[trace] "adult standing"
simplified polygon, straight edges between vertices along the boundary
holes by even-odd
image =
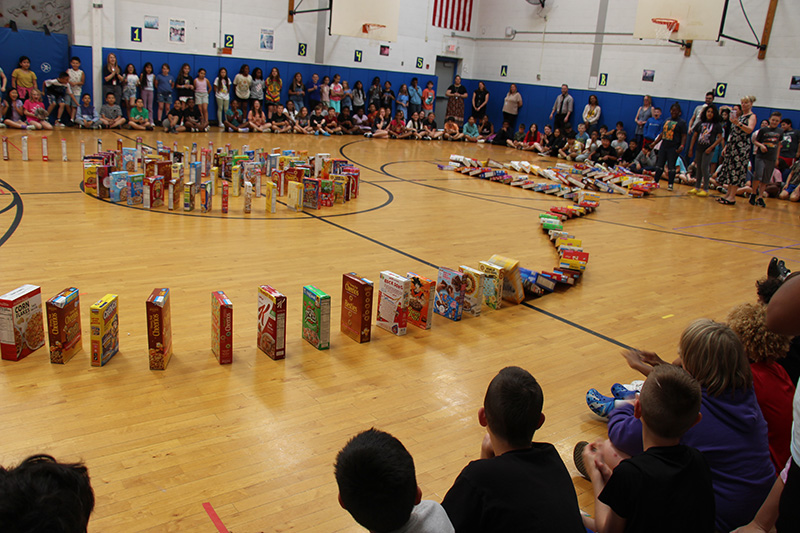
[[[116,103],[122,102],[122,90],[123,78],[120,67],[117,62],[117,56],[113,53],[109,53],[105,64],[103,67],[103,80],[102,84],[103,90],[103,102],[107,94],[114,94]]]
[[[464,111],[465,107],[464,102],[468,95],[466,88],[461,83],[461,77],[456,75],[453,84],[447,89],[446,94],[448,101],[446,112],[446,117],[453,117],[459,126],[464,123]]]
[[[708,106],[713,104],[714,100],[714,91],[710,91],[706,93],[704,103],[697,106],[694,110],[689,125],[689,130],[692,131],[697,125],[703,121],[704,114],[705,110]]]
[[[557,97],[552,109],[550,116],[551,121],[555,117],[554,129],[563,128],[564,123],[570,121],[574,108],[574,98],[568,93],[568,84],[563,84],[561,87],[561,94]]]
[[[305,88],[301,73],[297,72],[294,76],[292,81],[288,90],[289,100],[294,102],[295,108],[298,112],[305,106],[304,98],[305,96]]]
[[[486,107],[488,103],[489,93],[487,90],[484,82],[480,81],[478,84],[478,88],[473,92],[472,101],[472,115],[475,119],[477,124],[483,117],[486,113]]]
[[[419,86],[417,77],[412,78],[410,87],[408,87],[409,97],[409,116],[416,112],[416,113],[420,113],[422,110],[422,88]]]
[[[735,107],[730,115],[731,123],[731,130],[726,144],[722,153],[722,168],[719,173],[719,182],[728,185],[727,194],[716,201],[725,205],[734,205],[737,191],[739,187],[743,186],[746,180],[749,158],[752,151],[751,146],[751,136],[757,123],[757,117],[752,111],[752,105],[756,100],[755,96],[746,96],[741,99],[741,115]]]
[[[652,98],[648,95],[644,95],[643,104],[638,108],[635,119],[636,126],[635,133],[635,139],[639,147],[643,146],[644,137],[643,133],[645,124],[646,124],[648,119],[652,117]]]
[[[589,98],[588,102],[584,109],[582,116],[587,132],[591,133],[591,132],[597,130],[601,114],[601,108],[597,96],[593,93]]]
[[[510,127],[510,132],[514,130],[519,112],[519,110],[523,105],[523,101],[521,96],[517,89],[517,85],[512,83],[509,88],[509,91],[504,99],[504,102],[502,110],[503,114],[503,119],[509,123]]]

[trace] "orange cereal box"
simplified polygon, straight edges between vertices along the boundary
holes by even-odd
[[[273,360],[285,359],[286,319],[287,300],[285,295],[268,285],[261,285],[258,291],[258,337],[257,342],[258,348]]]
[[[17,361],[25,357],[44,345],[44,323],[42,313],[41,288],[37,286],[26,284],[10,292],[0,296],[0,354],[4,360]]]
[[[82,350],[82,337],[80,316],[79,293],[77,288],[72,287],[64,290],[48,300],[46,304],[47,322],[50,350],[50,359],[52,364],[66,364],[74,355]]]
[[[211,298],[212,306],[212,351],[216,358],[220,364],[231,364],[233,357],[233,339],[232,335],[233,325],[233,305],[223,291],[214,291]]]
[[[422,329],[430,329],[432,325],[433,319],[434,308],[433,304],[436,282],[428,278],[416,274],[412,272],[408,272],[406,277],[411,281],[410,286],[408,316],[408,323],[413,325]]]
[[[147,320],[147,330],[149,354],[149,366],[151,370],[165,370],[172,355],[172,345],[169,288],[158,288],[153,290],[146,302]]]

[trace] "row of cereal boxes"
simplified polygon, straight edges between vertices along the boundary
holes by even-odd
[[[440,266],[437,281],[410,272],[403,276],[387,271],[381,271],[377,299],[376,325],[396,335],[405,335],[409,324],[422,329],[431,329],[434,313],[455,321],[461,320],[463,312],[479,317],[483,305],[499,310],[504,300],[519,304],[524,296],[518,261],[494,254],[488,261],[480,261],[478,269],[462,266],[457,270]],[[18,361],[45,345],[45,334],[40,286],[24,285],[0,297],[0,351],[3,359]],[[45,302],[51,364],[65,364],[83,348],[78,289],[73,287],[62,291]],[[359,343],[371,341],[373,298],[373,282],[354,273],[343,274],[341,313],[341,332]],[[286,354],[286,296],[268,284],[258,288],[258,348],[272,359],[284,359]],[[170,289],[158,288],[153,290],[146,302],[149,367],[153,370],[165,370],[172,354],[172,336],[170,314]],[[91,366],[104,366],[119,350],[118,295],[109,294],[90,306],[90,336]],[[302,337],[321,351],[330,347],[331,296],[312,285],[303,287],[302,318]],[[211,349],[220,364],[233,363],[233,304],[223,291],[211,293],[212,310]]]
[[[116,151],[102,151],[84,158],[84,191],[88,194],[115,202],[152,209],[166,206],[168,210],[194,211],[199,196],[200,211],[205,213],[213,211],[213,196],[219,196],[221,213],[228,213],[230,196],[243,196],[243,212],[252,213],[253,197],[261,198],[263,187],[267,213],[277,213],[277,197],[288,196],[286,204],[291,210],[318,209],[348,202],[359,195],[360,169],[352,165],[346,160],[330,158],[330,154],[321,153],[309,157],[307,151],[273,149],[273,153],[249,150],[244,146],[241,154],[229,146],[213,152],[213,144],[198,153],[196,144],[182,152],[159,147],[157,155],[146,156],[137,142],[137,148],[118,147]]]

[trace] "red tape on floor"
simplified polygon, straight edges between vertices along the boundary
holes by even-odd
[[[215,511],[212,505],[208,502],[203,503],[203,507],[207,513],[212,522],[216,527],[219,533],[229,533],[228,529],[225,526]]]

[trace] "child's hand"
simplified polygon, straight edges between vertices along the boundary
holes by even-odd
[[[763,153],[767,152],[767,148],[765,144],[764,146],[763,144],[759,146],[759,150]]]
[[[631,368],[640,372],[646,376],[649,374],[652,369],[652,365],[647,362],[644,357],[645,352],[637,350],[627,350],[622,352],[622,356],[626,359],[626,361]]]

